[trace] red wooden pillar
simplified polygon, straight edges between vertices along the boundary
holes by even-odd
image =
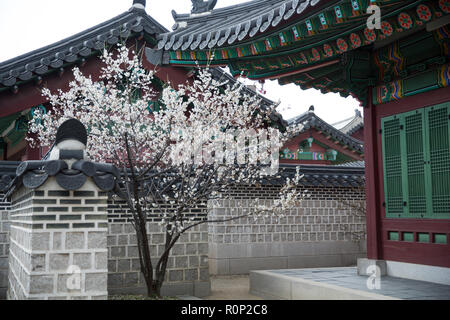
[[[378,157],[377,138],[378,132],[377,132],[375,108],[372,101],[372,89],[370,86],[367,105],[364,109],[364,148],[366,186],[366,217],[367,239],[367,257],[370,259],[382,259],[381,240],[381,221],[380,204],[378,203],[380,186],[379,187],[378,170],[379,165],[377,161]]]

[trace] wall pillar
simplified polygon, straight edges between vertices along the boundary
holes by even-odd
[[[88,176],[82,187],[71,192],[61,187],[57,182],[57,178],[49,177],[44,184],[35,189],[29,189],[24,186],[16,189],[11,196],[11,209],[10,213],[11,225],[10,237],[9,282],[8,299],[40,300],[71,299],[107,299],[107,220],[107,192],[103,192]]]

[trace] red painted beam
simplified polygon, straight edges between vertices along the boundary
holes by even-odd
[[[42,96],[41,87],[35,85],[33,81],[24,85],[19,86],[19,90],[17,94],[12,93],[9,89],[1,93],[0,94],[0,117],[4,117],[30,108],[37,105],[45,103],[46,99]],[[68,90],[70,81],[73,81],[73,75],[70,68],[60,76],[55,72],[43,78],[42,87],[46,87],[52,91],[56,91],[57,89]],[[86,62],[85,66],[80,68],[83,73],[91,75],[94,80],[98,79],[100,68],[100,60],[94,57],[93,57]]]

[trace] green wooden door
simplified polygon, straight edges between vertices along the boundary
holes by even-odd
[[[427,133],[429,162],[426,163],[429,167],[430,181],[431,186],[430,191],[430,199],[432,203],[432,211],[428,214],[430,218],[443,218],[450,219],[450,102],[444,104],[432,107],[426,109],[426,121],[428,128]]]
[[[385,195],[386,218],[416,218],[449,219],[450,215],[450,103],[421,109],[384,118],[381,120]]]
[[[400,128],[401,128],[400,118],[396,116],[393,116],[382,119],[383,149],[383,162],[384,172],[385,194],[385,199],[386,217],[401,217],[403,214],[403,202],[402,163],[401,159],[402,155],[400,146],[401,142]]]

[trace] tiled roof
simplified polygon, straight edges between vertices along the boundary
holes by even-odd
[[[132,6],[128,11],[96,26],[70,37],[45,47],[0,63],[0,91],[3,87],[10,87],[43,75],[55,69],[57,70],[68,64],[72,64],[93,54],[96,50],[101,50],[107,45],[113,45],[124,39],[143,32],[155,36],[160,33],[168,32],[167,30],[155,20],[146,14],[144,9]]]
[[[353,119],[343,127],[339,130],[348,135],[351,135],[360,129],[364,127],[364,121],[361,115],[361,113],[357,113]]]
[[[0,189],[7,189],[10,191],[18,185],[23,183],[27,186],[31,187],[39,185],[45,182],[48,176],[60,175],[60,181],[66,186],[68,182],[72,185],[79,183],[88,176],[92,175],[91,169],[94,169],[97,174],[94,180],[104,190],[109,190],[116,185],[117,173],[115,167],[102,164],[97,164],[90,162],[84,162],[85,169],[80,166],[75,165],[79,170],[79,174],[74,176],[80,181],[68,181],[67,177],[63,177],[65,171],[64,167],[59,167],[55,161],[46,161],[30,163],[25,161],[19,166],[20,162],[14,162],[0,161]],[[300,180],[300,185],[310,187],[318,186],[329,187],[363,187],[365,182],[364,168],[359,165],[349,166],[300,165],[300,173],[305,176]],[[282,183],[288,177],[293,178],[296,173],[296,165],[280,164],[280,168],[278,177],[270,177],[262,183],[276,185]],[[11,168],[14,168],[14,174],[11,174]],[[36,167],[36,164],[41,166]],[[16,170],[18,173],[16,177]],[[73,178],[73,172],[71,172]]]
[[[283,21],[288,19],[295,15],[301,15],[307,9],[313,9],[319,2],[324,3],[327,1],[313,0],[309,1],[293,0],[255,0],[249,2],[198,14],[177,14],[173,12],[173,16],[176,22],[174,26],[174,32],[163,34],[157,37],[158,41],[158,49],[173,50],[199,50],[210,49],[226,45],[231,45],[237,41],[260,36],[270,27],[276,27]]]
[[[365,174],[364,167],[329,166],[319,165],[300,165],[300,173],[303,174],[303,178],[299,182],[300,186],[311,187],[364,187],[365,183]],[[296,172],[296,165],[280,164],[280,177],[294,177]]]
[[[6,198],[15,190],[23,185],[29,189],[34,189],[39,187],[45,183],[49,177],[55,177],[58,184],[66,190],[76,190],[82,187],[88,177],[91,177],[97,186],[104,191],[111,191],[118,188],[118,184],[120,177],[120,173],[114,165],[97,163],[83,160],[79,160],[74,163],[70,170],[65,160],[52,160],[50,161],[26,161],[18,163],[8,163],[0,162],[0,168],[8,166],[12,167],[16,165],[15,175],[11,177],[9,173],[0,172],[2,175],[0,181],[0,192],[4,192]]]
[[[331,136],[334,140],[338,141],[352,149],[362,153],[364,152],[363,142],[350,136],[339,130],[334,127],[323,120],[314,113],[314,108],[311,106],[310,110],[292,119],[288,120],[288,123],[291,127],[302,123],[303,127],[300,133],[304,132],[310,128],[315,128]]]

